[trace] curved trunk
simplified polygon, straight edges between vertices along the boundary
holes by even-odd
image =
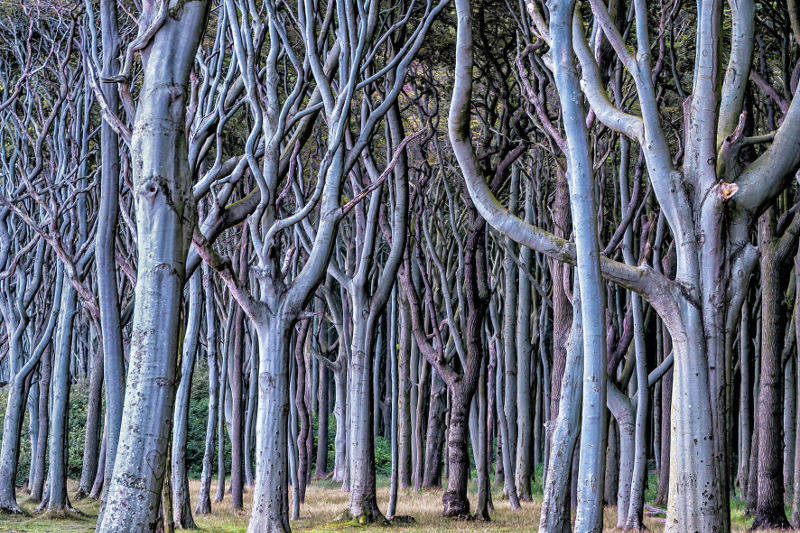
[[[617,529],[626,529],[626,522],[631,499],[632,481],[634,469],[634,451],[635,419],[634,410],[629,398],[613,385],[609,384],[607,399],[609,409],[617,422],[619,430],[619,469],[617,495]]]

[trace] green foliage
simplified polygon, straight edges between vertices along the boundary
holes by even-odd
[[[191,386],[188,422],[186,459],[188,477],[191,479],[198,479],[202,472],[202,463],[205,447],[205,439],[207,426],[209,397],[208,388],[208,367],[204,358],[197,360]],[[229,437],[223,424],[222,431],[226,432],[225,439],[224,452],[226,473],[230,474],[231,456],[231,446]],[[217,471],[216,452],[212,462],[214,475]],[[217,431],[221,431],[218,426]]]
[[[68,426],[67,476],[72,479],[80,478],[83,459],[85,434],[88,400],[88,381],[81,381],[71,384],[69,403]],[[20,485],[28,477],[31,461],[31,451],[30,414],[26,407],[21,435],[19,459],[16,482]],[[7,406],[8,394],[8,389],[4,388],[0,393],[0,417],[4,417]],[[0,433],[0,443],[3,437]]]

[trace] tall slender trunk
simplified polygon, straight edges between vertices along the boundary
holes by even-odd
[[[527,276],[531,270],[532,249],[523,246],[521,252],[521,265],[518,280],[519,293],[516,314],[516,336],[515,343],[517,380],[516,387],[516,404],[518,409],[515,481],[520,500],[531,501],[531,479],[532,473],[531,458],[532,436],[531,366],[532,353],[531,334],[531,321],[536,314],[531,314],[531,284]],[[533,221],[533,195],[532,186],[528,185],[525,195],[525,218],[529,223]],[[512,172],[519,173],[519,165],[514,165]],[[521,272],[522,268],[526,268],[529,272]]]
[[[241,307],[237,306],[235,310],[233,348],[230,364],[231,414],[231,508],[238,509],[243,509],[244,467],[244,421],[243,364],[245,345],[245,334],[244,313]],[[248,278],[248,232],[243,232],[240,247],[238,278],[244,281]]]
[[[319,390],[317,396],[318,427],[317,438],[317,451],[315,463],[315,470],[314,477],[318,479],[324,478],[328,472],[328,465],[327,461],[329,441],[328,440],[328,429],[329,381],[328,370],[325,364],[320,363],[318,366],[318,384]]]
[[[209,267],[203,264],[203,283],[206,314],[206,340],[209,389],[208,394],[208,412],[204,452],[202,463],[202,469],[197,506],[195,510],[195,514],[211,514],[210,494],[213,471],[213,465],[217,427],[217,421],[219,378],[219,374],[217,358],[217,346],[216,333],[217,323],[215,309],[214,284]]]
[[[761,251],[762,327],[761,344],[761,368],[758,413],[759,424],[758,455],[758,494],[753,529],[771,529],[789,527],[784,508],[782,419],[783,393],[783,371],[781,359],[785,320],[781,302],[783,298],[783,284],[780,269],[780,259],[777,255],[774,226],[775,222],[774,209],[770,208],[759,220],[759,239]]]
[[[431,385],[429,406],[428,410],[427,431],[425,442],[425,469],[422,484],[422,488],[442,488],[442,453],[445,440],[445,420],[447,412],[446,404],[447,390],[444,382],[434,369],[431,378]]]
[[[67,472],[68,426],[70,383],[70,363],[72,352],[72,340],[74,320],[77,312],[77,293],[70,283],[65,283],[61,296],[61,310],[55,342],[52,382],[52,397],[49,439],[49,458],[47,484],[47,509],[60,511],[70,508],[67,493]]]
[[[103,509],[106,501],[105,495],[110,484],[117,451],[125,393],[125,367],[116,274],[115,245],[119,212],[119,186],[120,172],[118,136],[107,120],[103,120],[101,127],[101,156],[100,199],[98,209],[95,257],[96,263],[98,301],[103,349],[103,379],[105,384],[106,426],[105,470],[103,488]],[[112,78],[119,73],[119,39],[117,23],[117,2],[113,0],[101,0],[100,10],[103,59],[103,78]],[[117,83],[113,82],[101,85],[109,112],[117,114],[119,110],[119,99]]]
[[[299,419],[298,433],[296,442],[298,451],[297,470],[299,503],[305,503],[306,482],[309,468],[309,456],[306,444],[310,431],[310,422],[309,411],[306,401],[306,379],[305,351],[306,340],[311,324],[309,319],[301,321],[294,352],[296,367],[296,388],[294,400]]]
[[[98,466],[98,456],[101,434],[102,401],[101,401],[103,381],[103,354],[102,349],[94,352],[92,357],[88,399],[83,458],[80,481],[76,497],[80,499],[90,494]]]
[[[496,381],[495,391],[497,410],[497,423],[499,438],[504,444],[508,438],[507,423],[504,411],[502,408],[504,374],[503,367],[503,358],[496,356],[494,349],[492,345],[490,356],[496,359],[497,368],[495,377]],[[504,477],[504,490],[508,497],[510,505],[512,509],[518,509],[520,505],[513,479],[509,477]],[[510,470],[511,458],[510,451],[506,445],[501,443],[498,452],[498,461],[502,466],[503,470]]]
[[[750,368],[751,364],[750,357],[751,340],[750,323],[750,310],[746,305],[742,310],[740,321],[739,340],[740,395],[739,404],[740,431],[741,435],[739,453],[738,483],[741,491],[742,497],[746,497],[748,491],[749,469],[749,461],[751,450],[751,438],[752,434],[751,417],[751,390]]]
[[[43,496],[45,478],[46,476],[46,455],[49,430],[49,410],[50,387],[52,368],[52,361],[51,350],[48,348],[42,357],[41,363],[39,383],[39,429],[36,449],[35,450],[37,466],[33,478],[30,483],[31,489],[31,498],[35,501],[41,501]]]
[[[409,306],[405,296],[401,290],[399,307],[400,327],[400,339],[398,357],[398,393],[396,402],[398,407],[398,470],[399,484],[401,488],[412,487],[412,422],[410,370],[411,346],[412,342],[411,321]]]
[[[191,386],[198,344],[202,311],[201,272],[196,270],[190,279],[189,297],[186,306],[189,310],[186,314],[186,330],[183,341],[180,382],[176,393],[172,439],[170,447],[171,457],[170,469],[172,512],[173,521],[180,529],[194,529],[196,526],[191,513],[191,505],[186,460],[187,440]]]

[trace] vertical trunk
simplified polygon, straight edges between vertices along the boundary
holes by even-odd
[[[671,437],[671,413],[673,378],[673,370],[669,369],[662,378],[661,383],[661,407],[662,411],[661,420],[661,460],[658,485],[658,492],[655,500],[656,505],[664,506],[668,503],[670,463],[671,459],[669,445]],[[671,349],[671,341],[668,334],[665,330],[663,337],[664,346],[663,353],[668,354]]]
[[[39,385],[38,381],[34,381],[29,388],[27,404],[29,419],[29,426],[30,449],[31,451],[29,465],[29,470],[25,484],[26,486],[26,492],[31,493],[31,485],[35,474],[36,466],[36,445],[38,441],[39,419],[39,413],[38,409],[39,405]]]
[[[432,376],[426,438],[425,443],[425,469],[422,484],[422,488],[442,488],[442,451],[445,435],[446,398],[447,392],[444,381],[434,369]]]
[[[98,450],[100,443],[100,434],[102,410],[103,364],[103,349],[94,351],[92,356],[88,403],[84,443],[84,449],[80,481],[76,497],[80,499],[89,495],[96,476],[98,465]]]
[[[574,301],[580,292],[583,326],[584,362],[583,403],[581,413],[580,459],[578,481],[578,499],[575,528],[581,531],[598,531],[602,529],[603,497],[602,493],[605,462],[605,413],[606,409],[605,336],[605,291],[601,276],[593,178],[589,146],[580,89],[574,66],[575,62],[572,43],[572,26],[574,2],[561,2],[551,12],[550,27],[552,42],[551,47],[555,68],[554,73],[563,115],[564,128],[568,145],[567,158],[571,212],[574,223],[579,291],[574,291]]]
[[[783,456],[783,474],[785,494],[786,501],[793,499],[793,472],[795,449],[795,434],[794,429],[796,417],[796,383],[797,379],[794,359],[790,357],[785,366],[784,378],[783,435],[784,439]]]
[[[238,305],[235,310],[233,348],[229,371],[231,394],[231,429],[230,433],[231,443],[231,509],[243,509],[244,468],[244,421],[243,364],[245,345],[244,311]],[[240,250],[238,276],[240,280],[247,280],[248,274],[247,252],[248,248],[247,232],[243,232]]]
[[[583,365],[582,322],[580,308],[580,299],[575,298],[574,302],[570,336],[565,347],[567,356],[563,374],[563,382],[559,387],[561,394],[559,409],[552,431],[550,453],[544,487],[543,501],[539,525],[539,532],[558,533],[571,531],[569,496],[569,486],[572,458],[578,435],[582,395]]]
[[[739,336],[739,363],[740,373],[739,426],[741,435],[739,453],[738,481],[743,499],[747,495],[749,475],[749,460],[751,452],[751,437],[752,433],[751,418],[751,387],[750,370],[751,366],[750,355],[751,342],[750,321],[750,310],[748,306],[744,306],[741,314]]]
[[[497,412],[498,440],[502,441],[498,447],[498,464],[502,465],[503,470],[510,470],[511,457],[509,448],[504,444],[508,438],[507,422],[502,405],[504,376],[503,365],[503,357],[497,357],[493,348],[490,353],[490,357],[496,358],[497,369],[495,378],[497,384],[495,388],[496,403],[498,407]],[[520,506],[516,490],[513,481],[510,477],[504,477],[504,490],[508,497],[512,509],[518,509]]]
[[[570,275],[571,270],[562,263],[552,259],[548,260],[552,282],[552,291],[553,317],[551,381],[549,398],[550,406],[550,416],[548,420],[551,432],[559,413],[562,384],[568,356],[566,346],[570,334],[572,318],[571,304],[566,293],[565,277]],[[555,190],[552,208],[554,229],[554,234],[561,238],[568,238],[571,232],[571,222],[569,200],[569,192],[566,177],[559,169],[556,174]],[[548,442],[552,434],[548,431]],[[551,442],[550,451],[553,448]]]
[[[478,426],[477,430],[478,452],[475,457],[477,480],[477,500],[475,518],[484,521],[490,521],[489,510],[493,508],[491,497],[491,487],[489,477],[489,446],[487,400],[487,369],[483,358],[480,359],[481,370],[476,395],[477,401],[473,403],[473,408],[477,406],[478,416]]]
[[[398,468],[399,453],[398,446],[398,367],[397,347],[398,290],[393,288],[390,302],[388,332],[388,353],[389,360],[387,365],[390,369],[390,394],[389,403],[391,407],[390,433],[391,447],[391,474],[390,497],[387,509],[387,517],[391,519],[395,515],[397,500],[399,475]]]
[[[318,388],[317,400],[318,418],[317,449],[315,464],[315,471],[314,478],[321,479],[327,475],[328,469],[327,459],[328,451],[328,427],[329,381],[328,370],[325,364],[320,363],[318,366]]]
[[[248,529],[249,533],[290,532],[287,484],[288,486],[288,442],[289,388],[289,334],[291,330],[291,322],[282,317],[268,316],[265,324],[257,326],[259,349],[259,407],[257,415],[256,452],[256,483],[254,491],[252,511]]]
[[[208,1],[181,3],[153,36],[148,47],[142,51],[144,71],[132,142],[134,191],[136,196],[136,218],[139,250],[129,374],[117,453],[105,508],[98,530],[104,532],[130,532],[151,530],[156,521],[165,467],[173,407],[178,334],[180,327],[180,308],[184,283],[184,264],[195,222],[185,130],[187,83],[199,41],[205,28]],[[143,24],[153,15],[146,13],[142,15]],[[107,380],[107,388],[114,383]]]
[[[188,310],[186,322],[186,330],[183,341],[180,382],[176,393],[172,439],[170,447],[171,457],[170,469],[172,513],[175,524],[182,529],[192,529],[196,527],[192,517],[186,458],[190,395],[198,343],[201,317],[201,272],[196,270],[190,279],[189,297],[186,306]]]
[[[106,459],[107,437],[106,431],[104,431],[102,441],[98,466],[96,474],[89,497],[94,500],[99,499],[102,491],[106,467]]]
[[[254,474],[252,464],[254,438],[255,412],[257,409],[257,398],[258,350],[257,343],[253,342],[251,346],[248,389],[247,406],[245,419],[244,436],[244,447],[243,451],[244,459],[244,463],[245,483],[251,487],[254,485]]]
[[[410,312],[408,302],[401,290],[399,310],[400,326],[400,339],[398,357],[398,393],[396,401],[398,409],[398,467],[399,487],[408,488],[412,483],[412,414],[410,396],[412,386],[410,382],[410,368],[411,346],[412,341]]]
[[[606,473],[604,487],[604,500],[606,506],[617,506],[618,502],[618,497],[620,470],[620,441],[616,423],[613,416],[608,419]]]
[[[504,406],[508,427],[509,439],[507,445],[514,460],[518,459],[517,447],[518,439],[517,433],[518,415],[518,409],[523,412],[523,406],[518,403],[519,399],[517,394],[518,378],[518,362],[516,330],[518,323],[518,297],[522,298],[523,294],[518,294],[524,287],[518,287],[518,275],[514,257],[516,250],[515,242],[506,237],[506,245],[503,267],[504,273],[503,333],[505,364],[505,395]],[[512,175],[508,210],[515,212],[519,194],[519,173],[516,167]],[[512,470],[504,471],[504,475],[509,477],[516,482],[514,471],[516,465],[512,463]]]
[[[52,382],[52,398],[49,439],[49,456],[47,486],[47,510],[63,511],[69,507],[67,492],[67,454],[68,408],[70,388],[70,367],[73,327],[77,302],[77,293],[70,283],[65,283],[61,296],[61,310],[55,342]]]
[[[419,491],[422,486],[423,474],[425,465],[424,448],[424,438],[423,436],[425,428],[424,419],[424,411],[427,402],[423,401],[425,397],[426,384],[428,380],[428,375],[430,367],[424,358],[420,356],[420,363],[421,367],[418,380],[417,391],[417,397],[415,419],[414,444],[416,458],[414,474],[415,490]],[[452,412],[451,414],[451,425],[452,423]]]
[[[344,348],[340,346],[337,362],[338,366],[334,372],[335,396],[334,415],[336,422],[336,429],[334,445],[335,454],[334,459],[334,467],[333,480],[343,483],[343,488],[347,489],[349,485],[345,485],[349,477],[347,474],[349,468],[347,458],[347,413],[346,409],[347,405],[347,363]]]
[[[531,501],[531,477],[532,473],[531,460],[532,431],[531,418],[532,405],[531,400],[531,355],[532,351],[531,338],[531,284],[526,274],[520,271],[518,281],[519,293],[516,317],[516,339],[515,343],[517,380],[516,387],[516,403],[518,411],[515,479],[519,498],[526,501]],[[533,220],[533,200],[532,187],[528,185],[525,196],[525,218],[530,224]],[[521,264],[530,271],[532,252],[531,248],[523,247],[521,254]],[[513,171],[520,172],[515,164]]]
[[[368,304],[362,290],[357,289],[354,299],[352,312],[353,322],[351,357],[348,375],[349,388],[348,392],[349,422],[349,440],[350,493],[348,508],[349,517],[360,523],[373,523],[381,517],[376,498],[373,422],[372,417],[373,402],[372,385],[372,355],[367,352],[373,345],[367,342],[368,334],[367,328]]]
[[[625,528],[638,530],[643,528],[643,513],[644,499],[647,482],[647,427],[649,391],[648,382],[647,359],[644,343],[642,304],[641,297],[637,294],[631,294],[631,303],[633,310],[634,334],[634,345],[636,368],[637,402],[636,406],[634,461],[631,484],[629,505]]]
[[[795,416],[795,447],[793,461],[794,474],[793,479],[794,484],[793,488],[792,503],[792,522],[796,529],[800,523],[800,405],[797,405]],[[797,378],[800,378],[800,311],[797,307],[797,300],[793,319],[795,323],[796,346],[798,347],[796,357]],[[797,299],[800,294],[800,278],[797,274],[800,270],[800,250],[794,258],[795,277],[795,298]],[[742,317],[746,315],[743,309]]]
[[[784,324],[782,304],[783,299],[779,260],[774,240],[774,209],[770,208],[759,220],[759,237],[761,251],[762,317],[761,354],[761,369],[758,412],[759,425],[758,450],[758,496],[753,529],[770,529],[788,527],[784,506],[782,431],[783,380],[781,360]]]
[[[108,122],[104,120],[101,126],[101,156],[100,199],[98,208],[96,246],[95,253],[97,277],[97,288],[103,348],[106,415],[106,439],[105,468],[103,488],[103,501],[110,485],[119,439],[125,393],[125,367],[116,276],[115,243],[119,210],[119,185],[120,173],[118,136]],[[119,38],[117,24],[117,2],[113,0],[102,0],[99,5],[102,30],[103,68],[103,78],[112,78],[119,73]],[[117,82],[102,83],[102,90],[110,113],[118,113],[119,99]]]
[[[35,450],[37,467],[33,478],[31,482],[31,498],[35,501],[42,501],[46,471],[46,456],[49,427],[49,408],[50,386],[52,367],[51,352],[49,347],[42,357],[40,373],[39,390],[39,427],[37,445]]]
[[[215,310],[214,287],[209,267],[203,265],[203,284],[205,296],[206,322],[207,357],[209,387],[208,396],[208,412],[204,452],[202,463],[202,469],[197,506],[195,510],[195,514],[211,514],[210,494],[213,471],[213,465],[217,427],[219,384],[219,374],[217,358],[217,344],[216,333],[217,323]]]
[[[228,370],[230,330],[231,329],[233,313],[229,313],[228,324],[225,330],[225,336],[222,340],[223,353],[220,365],[220,371],[217,406],[217,486],[214,501],[215,503],[223,501],[225,491],[226,468],[225,457],[225,417],[226,391],[228,387]]]
[[[457,386],[453,391],[448,432],[447,454],[448,466],[448,487],[443,496],[443,516],[460,517],[468,517],[470,513],[470,505],[467,495],[467,491],[469,476],[469,458],[468,447],[469,425],[469,412],[471,399]]]

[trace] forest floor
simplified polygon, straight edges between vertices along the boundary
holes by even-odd
[[[502,499],[499,492],[493,493],[494,505],[491,522],[471,521],[456,521],[440,517],[442,491],[431,490],[415,493],[411,490],[399,493],[397,515],[412,515],[416,523],[381,527],[377,526],[361,527],[340,524],[334,521],[346,508],[347,496],[335,483],[323,481],[313,483],[308,487],[305,504],[301,506],[301,519],[292,522],[293,531],[320,532],[342,531],[379,532],[389,530],[393,533],[430,532],[440,533],[461,531],[490,532],[534,531],[538,523],[541,495],[534,496],[534,502],[522,502],[522,510],[512,511],[507,500]],[[83,516],[63,518],[55,518],[35,513],[36,503],[30,500],[21,488],[18,492],[18,500],[28,515],[24,516],[0,515],[0,532],[55,532],[60,533],[93,532],[99,508],[99,502],[88,500],[72,500],[73,506],[82,512]],[[235,511],[230,508],[230,497],[227,493],[223,501],[212,505],[212,515],[194,517],[201,531],[224,533],[236,533],[246,531],[252,494],[249,490],[244,497],[245,510]],[[752,521],[742,516],[742,505],[737,501],[732,501],[733,531],[746,531]],[[385,511],[389,496],[388,479],[380,478],[378,484],[378,506]],[[616,508],[607,508],[605,514],[606,531],[613,531],[616,520]],[[645,522],[650,531],[663,531],[663,524],[646,517]],[[194,504],[199,488],[199,481],[190,481]],[[75,484],[70,483],[70,494],[74,496]]]

